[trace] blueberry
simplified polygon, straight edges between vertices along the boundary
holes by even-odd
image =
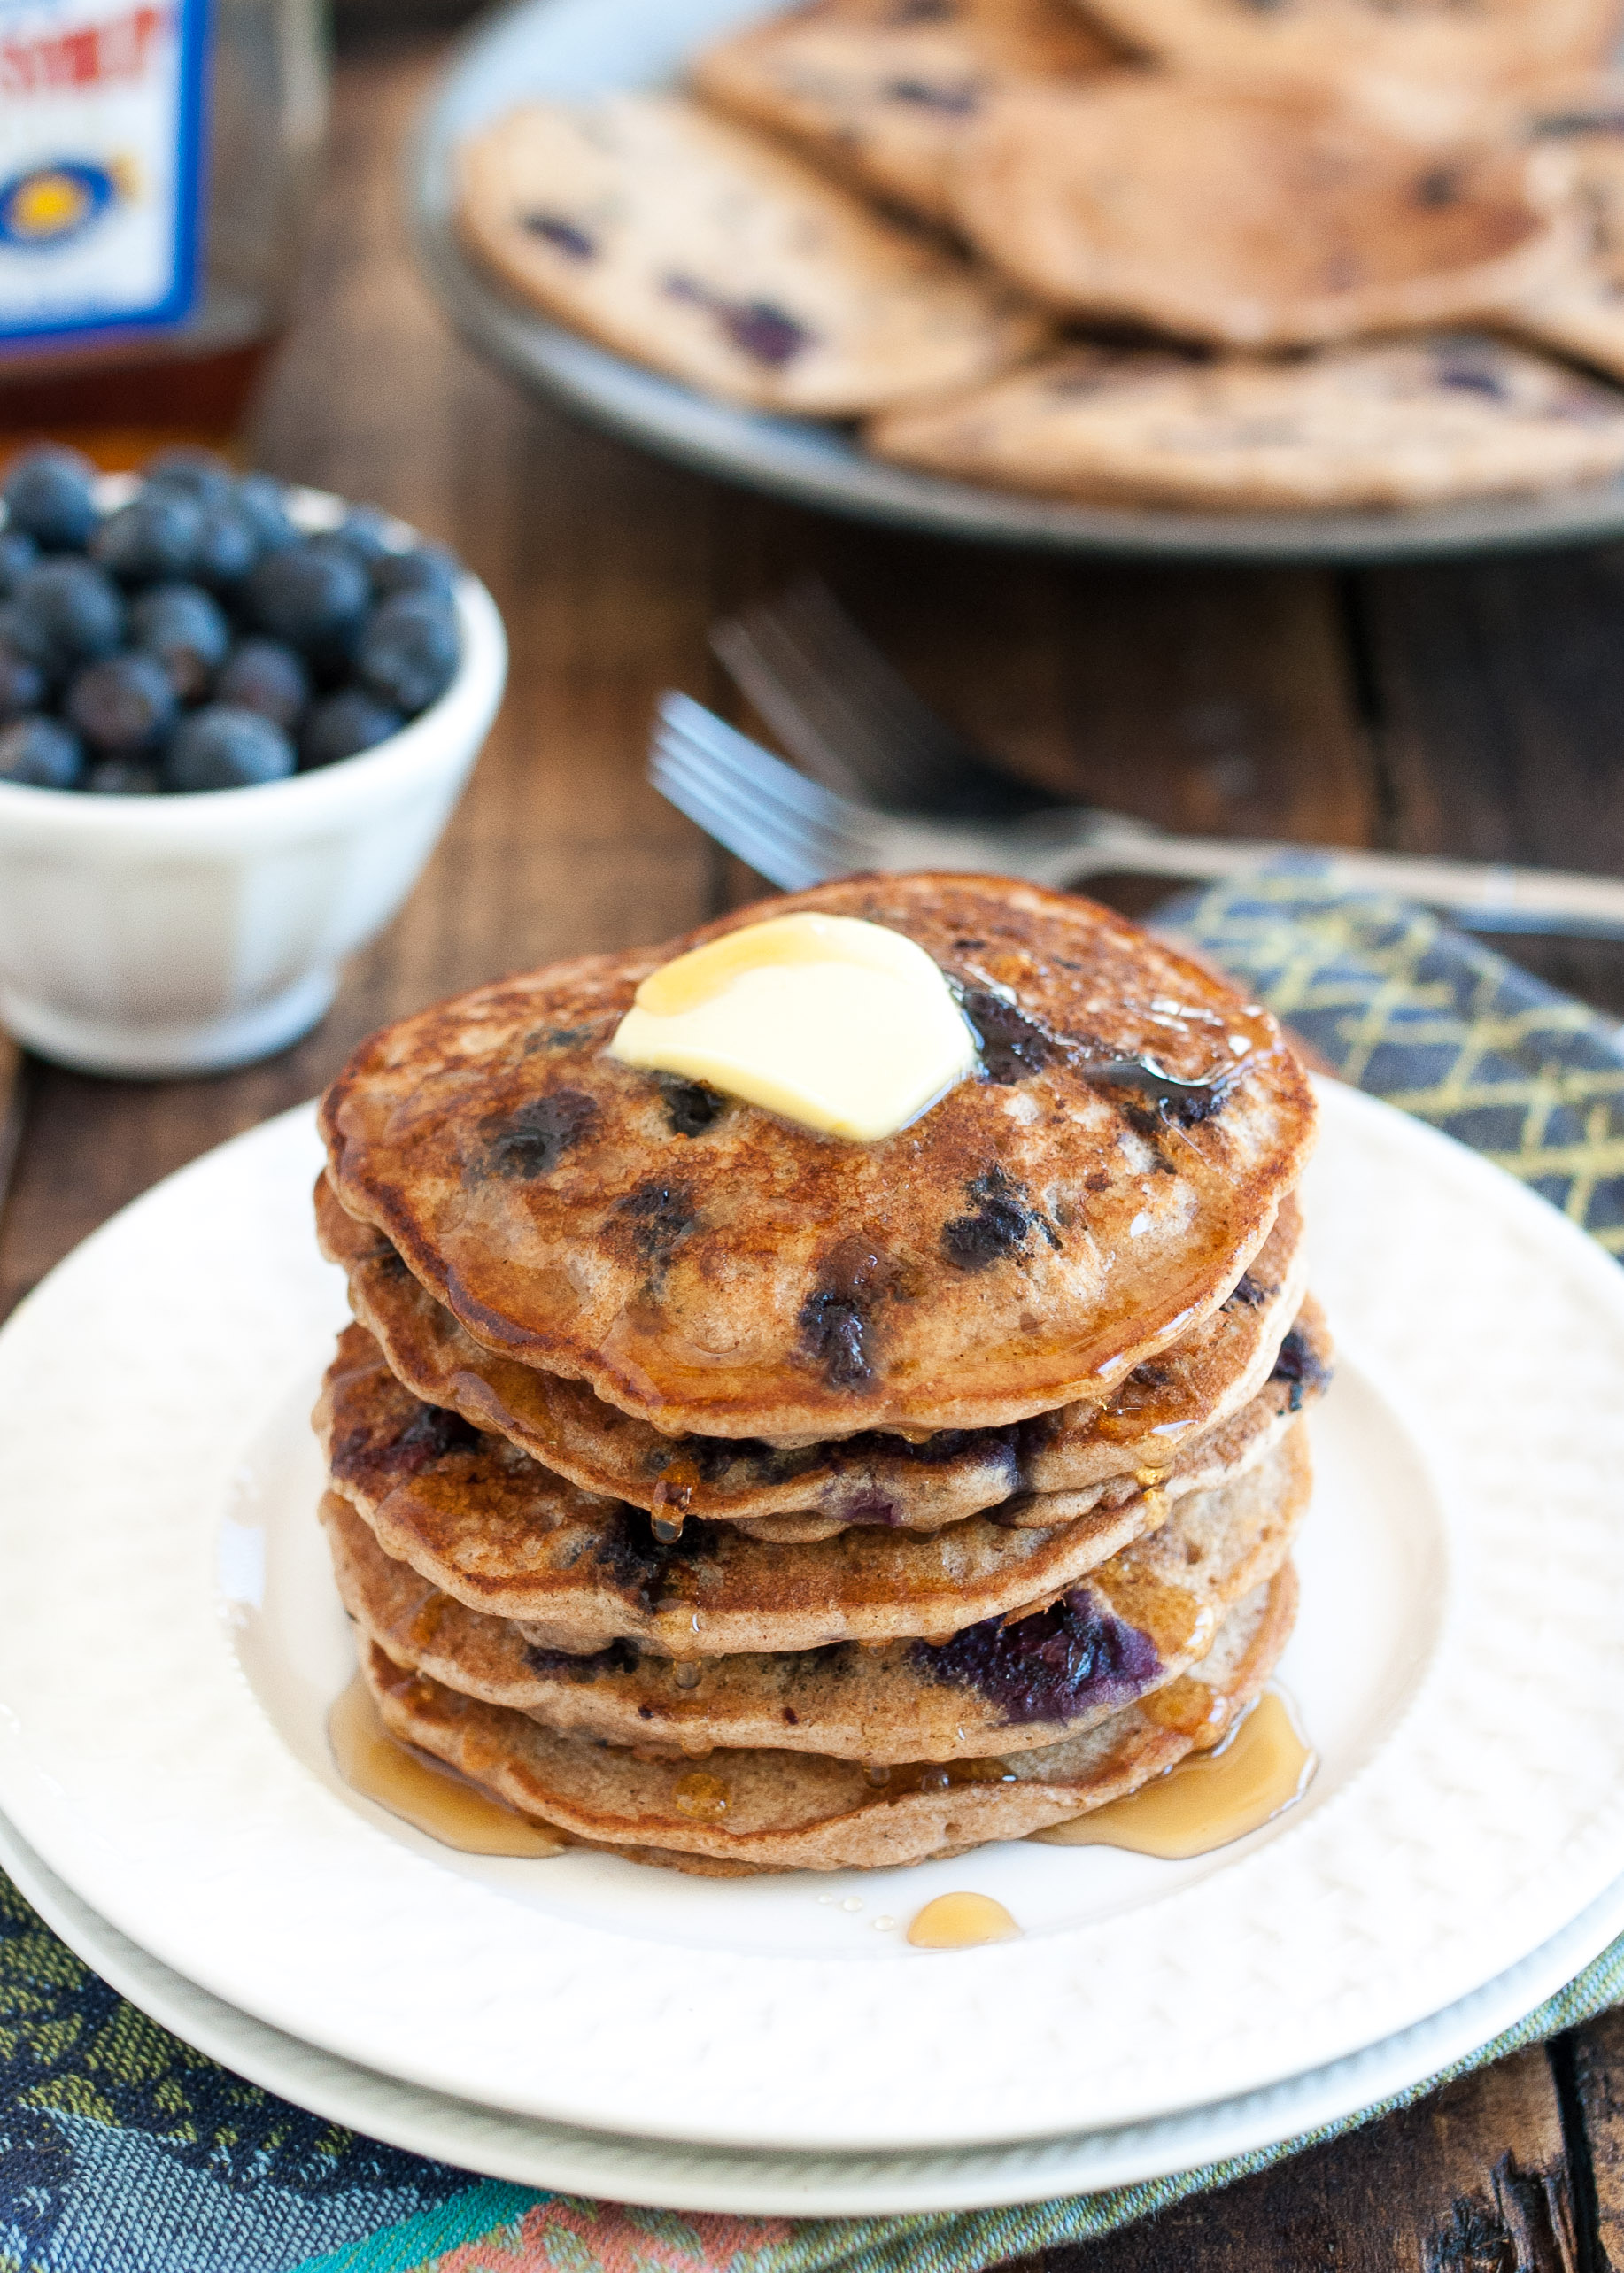
[[[183,493],[204,506],[223,505],[230,500],[237,483],[235,471],[226,460],[214,452],[199,447],[178,446],[157,453],[143,468],[149,483]]]
[[[230,625],[216,601],[199,587],[182,583],[155,586],[133,601],[128,614],[131,645],[159,661],[175,694],[186,702],[200,700],[226,658],[230,647]]]
[[[44,715],[24,717],[0,731],[0,780],[43,788],[70,789],[78,783],[83,766],[83,754],[77,737],[58,721]]]
[[[165,782],[171,790],[190,792],[231,789],[272,782],[293,772],[296,754],[286,734],[255,711],[217,703],[193,714],[183,722],[170,741],[165,762]]]
[[[264,473],[247,475],[237,484],[233,500],[238,512],[249,520],[262,552],[271,552],[298,542],[300,534],[289,514],[283,487]]]
[[[163,780],[157,764],[137,758],[112,757],[103,759],[91,767],[80,786],[88,792],[104,795],[155,795],[163,792]]]
[[[369,564],[374,593],[382,600],[409,592],[424,594],[439,599],[449,606],[453,602],[460,568],[454,555],[444,548],[428,545],[406,552],[385,552]]]
[[[92,557],[123,584],[140,584],[189,576],[194,570],[204,514],[196,499],[182,491],[151,487],[113,514],[98,528],[89,548]]]
[[[20,577],[6,615],[6,629],[0,635],[49,672],[63,676],[79,664],[112,653],[122,642],[125,605],[114,584],[95,566],[82,558],[64,557],[43,560]]]
[[[248,578],[244,593],[244,612],[256,629],[299,650],[320,668],[330,668],[345,661],[352,650],[372,598],[366,569],[352,554],[333,543],[313,538],[274,553],[260,561]]]
[[[30,622],[12,600],[0,601],[0,647],[26,661],[48,677],[50,674],[50,644],[35,625]]]
[[[331,536],[368,565],[384,554],[390,548],[390,531],[393,525],[389,517],[374,506],[352,506]]]
[[[367,624],[355,655],[357,676],[370,691],[412,715],[421,711],[443,692],[455,674],[460,655],[456,618],[445,604],[423,593],[404,593],[380,604]]]
[[[251,520],[232,502],[205,507],[194,549],[194,572],[199,581],[226,591],[241,584],[259,560],[262,548]]]
[[[352,687],[319,701],[307,715],[300,737],[299,759],[302,771],[315,769],[354,755],[374,746],[400,730],[406,722],[399,712],[382,703],[363,690]]]
[[[94,467],[77,452],[52,445],[29,451],[15,461],[1,490],[11,526],[30,536],[46,551],[76,551],[84,548],[97,524],[97,514],[93,493]]]
[[[10,597],[21,577],[37,561],[39,549],[35,539],[22,530],[8,528],[0,531],[0,598]]]
[[[216,682],[215,693],[219,701],[258,713],[285,731],[291,731],[311,699],[308,674],[295,650],[274,641],[254,638],[244,641],[231,653]]]
[[[174,691],[164,666],[154,656],[137,653],[117,655],[86,667],[71,682],[64,707],[67,719],[98,753],[109,755],[136,755],[153,750],[173,725],[177,708]]]
[[[7,646],[0,644],[0,721],[12,719],[38,707],[44,699],[46,689],[44,675],[38,666]]]

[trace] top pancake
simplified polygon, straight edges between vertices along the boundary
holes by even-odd
[[[810,0],[810,4],[734,33],[701,52],[691,67],[693,84],[704,97],[746,120],[794,137],[824,163],[856,179],[882,197],[939,222],[951,220],[948,180],[963,135],[994,89],[1020,78],[1081,75],[1105,68],[1116,57],[1070,0]]]
[[[1312,1094],[1272,1018],[1170,948],[1094,904],[999,878],[931,875],[851,879],[740,911],[663,948],[584,959],[486,987],[387,1028],[359,1050],[322,1103],[331,1179],[345,1210],[384,1232],[416,1277],[486,1346],[573,1379],[662,1430],[796,1442],[870,1430],[995,1426],[1110,1391],[1133,1368],[1216,1310],[1262,1244],[1312,1141]],[[984,1040],[985,1068],[897,1136],[867,1146],[827,1140],[754,1108],[621,1065],[605,1049],[643,976],[692,946],[768,916],[805,908],[876,921],[915,939],[958,984]],[[1120,1086],[1087,1070],[1110,1063],[1155,1065]],[[1158,1077],[1210,1083],[1179,1102]]]

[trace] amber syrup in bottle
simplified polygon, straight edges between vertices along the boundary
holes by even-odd
[[[182,441],[229,449],[282,327],[298,260],[325,119],[325,62],[313,0],[0,0],[0,459],[43,437],[73,443],[109,468],[137,463],[155,448]]]

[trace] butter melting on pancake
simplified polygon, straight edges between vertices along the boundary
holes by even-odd
[[[910,1124],[978,1065],[975,1039],[937,966],[911,939],[880,924],[804,912],[738,929],[664,965],[643,980],[610,1045],[610,1055],[628,1065],[700,1082],[826,1135],[867,1143],[891,1137]]]
[[[1218,1309],[1263,1243],[1312,1142],[1312,1097],[1273,1020],[1164,944],[1091,902],[985,876],[848,879],[725,919],[662,951],[586,958],[485,988],[386,1029],[359,1050],[323,1103],[330,1177],[345,1210],[383,1231],[421,1282],[488,1349],[574,1380],[661,1431],[802,1443],[872,1429],[915,1432],[1002,1426],[1065,1403],[1102,1399],[1142,1362]],[[618,1063],[607,1047],[642,981],[666,962],[770,913],[846,916],[904,933],[954,982],[982,1041],[982,1075],[958,1083],[916,1124],[872,1144],[837,1142],[707,1089]]]

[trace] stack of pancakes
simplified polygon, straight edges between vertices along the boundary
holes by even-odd
[[[903,1863],[1054,1826],[1127,1793],[1228,1731],[1269,1676],[1295,1616],[1290,1542],[1310,1493],[1301,1413],[1327,1380],[1328,1338],[1307,1294],[1296,1184],[1313,1133],[1311,1094],[1274,1022],[1165,946],[1091,903],[983,877],[856,878],[739,913],[666,949],[586,958],[489,986],[384,1030],[360,1049],[323,1103],[329,1166],[316,1195],[322,1248],[347,1271],[352,1310],[316,1416],[331,1469],[323,1516],[369,1684],[391,1732],[576,1841],[710,1872]],[[762,916],[809,909],[882,924],[917,941],[947,976],[980,1042],[978,1071],[898,1134],[869,1145],[829,1139],[708,1087],[626,1066],[606,1050],[642,978],[679,952]]]

